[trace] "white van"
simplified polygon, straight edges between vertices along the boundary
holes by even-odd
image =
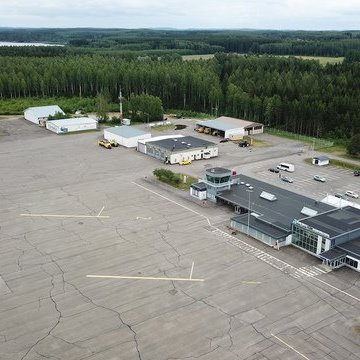
[[[295,166],[293,164],[285,163],[279,163],[281,164],[277,165],[277,169],[282,170],[289,172],[294,172],[295,170]]]

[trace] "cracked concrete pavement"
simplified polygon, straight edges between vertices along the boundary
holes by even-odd
[[[360,334],[355,330],[360,321],[360,303],[342,293],[310,280],[294,278],[228,243],[225,239],[209,231],[206,219],[135,185],[134,181],[208,217],[215,223],[224,225],[231,214],[227,208],[202,207],[177,194],[142,180],[162,164],[135,151],[119,148],[107,151],[96,146],[97,133],[57,136],[19,121],[20,130],[14,138],[0,143],[0,217],[0,356],[1,360],[74,359],[168,360],[185,359],[248,359],[302,359],[300,355],[276,339],[274,334],[309,359],[360,359]],[[320,276],[323,280],[360,298],[359,275],[347,268]],[[89,274],[171,277],[189,277],[191,262],[195,262],[194,277],[206,279],[201,283],[86,278]],[[78,218],[20,217],[21,213],[96,215],[104,205],[108,219]],[[294,248],[274,254],[300,266],[314,263],[314,259]],[[240,237],[255,246],[262,247],[252,240]],[[26,135],[30,128],[34,136]]]

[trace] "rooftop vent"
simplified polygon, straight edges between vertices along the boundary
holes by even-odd
[[[303,207],[301,211],[301,214],[308,216],[314,216],[318,214],[318,211],[312,209],[307,207]]]
[[[260,197],[264,199],[272,202],[277,200],[276,196],[273,194],[263,191],[262,192],[260,195]]]

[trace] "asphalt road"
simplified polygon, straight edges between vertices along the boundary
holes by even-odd
[[[162,164],[133,150],[118,148],[106,151],[95,144],[100,133],[57,136],[41,128],[18,121],[10,123],[0,120],[0,128],[9,134],[0,138],[0,317],[0,352],[2,360],[29,359],[150,359],[248,359],[295,359],[360,359],[360,338],[356,328],[360,323],[360,286],[358,273],[347,269],[325,273],[316,259],[291,247],[278,252],[242,235],[232,236],[225,227],[231,214],[228,209],[214,206],[203,207],[189,200],[187,195],[153,183],[151,171]],[[232,163],[249,173],[262,174],[272,160],[244,162],[237,149],[233,157],[229,143],[218,159],[191,164],[186,170],[199,176],[206,166]],[[133,276],[143,279],[90,278],[86,275]],[[150,278],[172,278],[181,280],[159,280]],[[261,156],[257,149],[251,156]]]

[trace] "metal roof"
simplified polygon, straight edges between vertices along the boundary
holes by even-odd
[[[191,187],[199,191],[206,191],[207,189],[206,184],[203,182],[197,182],[199,183],[195,183],[191,185]]]
[[[208,127],[222,131],[233,129],[247,129],[259,126],[263,126],[263,124],[244,120],[230,117],[223,116],[214,120],[200,121],[195,124],[206,127]]]
[[[206,121],[200,121],[195,124],[206,127],[208,127],[222,131],[226,131],[227,130],[241,128],[241,126],[235,126],[230,124],[226,124],[218,120],[208,120]]]
[[[197,148],[206,148],[209,146],[215,146],[215,143],[198,138],[191,136],[186,136],[179,138],[169,138],[157,141],[150,142],[147,146],[154,145],[169,150],[173,152],[192,149]]]
[[[106,131],[116,135],[121,136],[125,138],[129,138],[150,134],[138,129],[131,126],[127,126],[123,125],[125,126],[118,126],[104,129],[104,131]]]
[[[337,248],[344,251],[350,256],[352,256],[360,260],[360,239],[355,239],[342,244],[336,246],[336,248]]]
[[[329,157],[324,155],[320,155],[318,156],[314,156],[313,159],[318,159],[316,160],[324,161],[329,160]]]
[[[56,114],[57,113],[65,114],[61,108],[57,105],[51,105],[51,106],[31,107],[26,109],[25,111],[34,115],[38,118],[46,118],[50,115],[52,116]]]
[[[266,235],[270,236],[275,239],[280,239],[284,238],[292,232],[288,229],[285,229],[278,225],[270,222],[266,219],[261,216],[259,217],[252,216],[248,217],[247,213],[239,216],[234,217],[230,220],[232,220],[243,225],[247,225],[249,220],[250,228],[257,230]]]
[[[249,205],[249,193],[250,195],[250,205],[251,211],[264,215],[263,219],[285,229],[291,229],[291,224],[294,219],[301,219],[305,216],[300,213],[304,206],[320,213],[334,209],[334,207],[327,204],[322,203],[315,200],[287,190],[258,180],[244,175],[240,174],[239,179],[246,184],[233,185],[231,189],[220,192],[216,197],[232,204],[238,206],[248,209]],[[276,195],[277,201],[269,201],[259,197],[263,191]],[[246,183],[250,184],[253,188],[251,192],[247,191]]]
[[[97,123],[97,121],[91,118],[85,117],[79,117],[75,118],[71,118],[54,120],[48,120],[53,124],[54,124],[59,127],[72,125],[77,124],[92,124]]]
[[[352,231],[359,229],[360,234],[360,209],[349,206],[343,208],[339,209],[335,209],[312,217],[300,220],[300,222],[313,228],[328,234],[331,238]]]
[[[347,254],[343,251],[342,251],[335,249],[331,249],[329,250],[324,252],[320,254],[319,255],[320,258],[323,259],[330,261],[334,261],[345,257],[346,255]]]

